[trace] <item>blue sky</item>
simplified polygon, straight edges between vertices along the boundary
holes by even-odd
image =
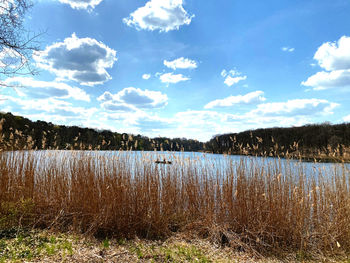
[[[350,0],[265,0],[201,0],[37,0],[25,20],[26,27],[35,32],[45,32],[40,38],[41,51],[33,53],[32,63],[41,73],[34,76],[20,76],[3,79],[4,83],[20,86],[16,89],[3,87],[1,91],[0,110],[28,117],[33,120],[43,120],[58,124],[75,125],[150,136],[185,137],[206,141],[216,134],[268,127],[285,127],[324,122],[338,123],[350,121]]]

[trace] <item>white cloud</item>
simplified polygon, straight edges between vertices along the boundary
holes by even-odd
[[[230,87],[234,85],[235,84],[239,83],[239,82],[247,79],[247,76],[242,76],[242,73],[239,72],[235,70],[232,70],[228,71],[224,69],[223,71],[222,69],[221,76],[226,79],[225,80],[224,83],[228,86]]]
[[[189,110],[184,112],[179,112],[175,114],[174,118],[186,126],[192,126],[205,125],[209,123],[207,122],[219,122],[223,120],[224,115],[214,111],[203,111],[201,110],[197,111],[193,110]]]
[[[179,69],[193,69],[197,68],[197,62],[193,60],[191,60],[187,58],[182,57],[171,61],[164,60],[164,64],[165,66],[174,70]]]
[[[90,96],[83,90],[79,88],[72,87],[64,83],[57,82],[51,81],[43,81],[35,80],[29,77],[12,77],[14,78],[9,78],[4,81],[6,85],[11,85],[16,86],[16,90],[19,95],[25,96],[37,99],[49,98],[66,99],[72,98],[72,99],[90,102]]]
[[[86,9],[90,10],[93,9],[103,1],[104,0],[60,0],[58,1],[65,4],[68,4],[72,7],[70,8],[79,9]]]
[[[166,106],[168,102],[168,98],[167,95],[160,92],[155,91],[143,90],[136,88],[130,87],[122,90],[116,94],[111,94],[110,92],[106,92],[99,97],[98,101],[104,102],[101,104],[102,108],[112,111],[124,111],[126,112],[131,111],[135,111],[139,109],[151,109],[162,108]]]
[[[160,92],[155,91],[143,90],[137,88],[129,87],[131,88],[126,88],[114,95],[114,100],[123,102],[127,104],[133,105],[139,108],[161,108],[167,105],[168,99],[167,95],[164,94]]]
[[[132,112],[137,111],[137,108],[132,105],[127,104],[125,103],[121,103],[117,101],[106,101],[101,104],[101,107],[106,110],[114,112]]]
[[[309,123],[313,123],[324,120],[323,118],[332,114],[334,109],[340,105],[326,100],[314,99],[296,99],[283,102],[265,103],[257,105],[256,108],[248,112],[241,114],[222,114],[223,121],[221,127],[229,132],[234,128],[238,131],[242,131],[243,126],[244,130],[251,129],[273,127],[277,126],[280,127],[289,127],[293,125],[300,126]],[[223,131],[219,132],[223,134]]]
[[[97,100],[102,102],[106,101],[110,101],[113,100],[114,96],[113,94],[107,91],[108,92],[104,92],[101,96],[97,98]]]
[[[237,77],[235,77],[227,76],[224,82],[227,86],[231,87],[232,85],[236,84],[241,81],[244,80],[248,79],[247,78],[247,76]]]
[[[342,36],[338,41],[333,43],[329,42],[323,44],[319,47],[314,56],[314,59],[318,62],[319,66],[326,70],[317,73],[310,77],[305,81],[301,83],[304,86],[311,87],[315,90],[321,90],[333,88],[339,88],[350,87],[350,37]]]
[[[230,96],[224,99],[211,101],[206,105],[204,107],[205,109],[209,109],[217,107],[231,107],[238,104],[252,104],[262,102],[266,100],[266,98],[262,95],[264,95],[264,91],[256,91],[244,95]]]
[[[228,74],[228,73],[224,68],[221,73],[221,76],[225,78]]]
[[[133,125],[138,128],[141,133],[145,132],[154,136],[156,136],[163,130],[165,130],[171,128],[177,128],[174,124],[173,120],[171,120],[159,117],[160,116],[145,114],[138,114],[136,119],[133,120]]]
[[[68,125],[84,125],[90,127],[96,127],[121,132],[136,133],[148,136],[184,137],[198,139],[204,141],[209,140],[213,135],[234,132],[250,129],[272,127],[276,126],[283,127],[288,127],[294,125],[299,125],[324,121],[323,117],[328,116],[337,105],[328,101],[315,99],[293,100],[283,102],[267,103],[258,105],[255,109],[245,113],[230,114],[207,110],[189,110],[177,113],[172,116],[163,117],[161,114],[149,113],[137,107],[137,103],[129,104],[131,98],[125,99],[129,92],[120,92],[116,94],[106,92],[100,97],[100,101],[104,103],[109,102],[111,107],[117,107],[112,110],[107,110],[103,107],[99,110],[95,108],[88,109],[81,107],[75,107],[70,103],[60,100],[55,99],[25,100],[8,97],[2,102],[1,109],[8,109],[13,113],[28,117],[32,119],[38,119]],[[346,116],[343,121],[350,121],[350,116]]]
[[[143,74],[142,77],[144,80],[147,80],[151,78],[151,75],[149,74]]]
[[[350,115],[348,115],[344,117],[343,120],[345,122],[350,122]]]
[[[129,15],[129,17],[123,19],[124,23],[129,26],[134,26],[138,30],[149,30],[151,31],[158,30],[161,32],[167,32],[173,30],[178,30],[180,26],[185,25],[189,25],[194,15],[189,15],[183,7],[183,0],[149,0],[145,6],[139,8],[135,11]]]
[[[166,131],[173,136],[171,137],[183,137],[197,139],[202,141],[206,141],[210,139],[213,135],[218,134],[223,132],[223,128],[227,127],[224,121],[225,114],[220,113],[213,111],[201,111],[190,110],[183,112],[179,112],[174,115],[172,119],[174,121],[176,129],[170,129]]]
[[[24,97],[19,97],[7,96],[1,108],[3,111],[26,117],[34,121],[40,120],[56,124],[69,125],[76,125],[86,127],[94,127],[101,128],[102,123],[99,121],[102,113],[96,107],[86,107],[76,106],[72,103],[58,99],[52,98],[40,99],[36,99]],[[94,125],[97,123],[101,125]],[[95,123],[94,120],[98,120]]]
[[[170,138],[181,137],[199,139],[204,141],[209,139],[213,134],[218,133],[222,127],[221,121],[223,121],[222,114],[211,111],[192,111],[180,112],[170,117],[162,117],[157,114],[152,114],[142,111],[137,111],[131,112],[106,113],[105,115],[109,122],[114,122],[123,127],[122,132],[126,131],[140,134],[152,137],[159,136],[172,137]]]
[[[339,70],[343,70],[350,69],[350,37],[343,36],[336,42],[327,42],[320,46],[314,56],[314,59],[317,60],[320,66],[328,71]]]
[[[199,139],[203,141],[210,139],[213,135],[218,134],[237,132],[250,129],[273,127],[289,127],[293,125],[302,125],[320,120],[325,116],[332,114],[331,109],[336,106],[329,102],[325,101],[317,103],[317,101],[311,102],[303,101],[299,103],[297,99],[286,102],[263,104],[258,105],[257,108],[245,113],[232,114],[206,110],[198,111],[190,111],[180,112],[174,115],[173,119],[176,125],[176,129],[170,129],[166,131],[169,134],[175,134],[175,136],[181,136]],[[273,111],[274,106],[277,107],[276,115]],[[294,108],[293,104],[298,104]]]
[[[174,121],[171,119],[161,117],[155,114],[150,114],[144,111],[138,111],[132,112],[118,112],[114,113],[110,112],[100,114],[103,116],[104,122],[113,123],[123,127],[119,132],[124,132],[136,134],[140,134],[151,137],[159,136],[159,134],[167,134],[163,136],[169,137],[169,131],[175,130],[176,128]],[[110,129],[115,131],[115,127],[111,126]],[[106,126],[101,124],[101,125]]]
[[[161,74],[159,77],[162,83],[172,83],[174,84],[179,82],[184,81],[190,80],[191,79],[181,74],[165,73],[166,74]]]
[[[8,97],[5,103],[7,102],[9,110],[15,114],[27,117],[33,119],[39,119],[52,122],[52,121],[56,121],[63,124],[68,125],[72,122],[90,118],[93,114],[97,112],[97,109],[92,107],[93,108],[76,107],[71,103],[53,98],[45,99],[24,99],[20,98]]]
[[[250,112],[249,115],[268,116],[301,116],[322,115],[333,114],[332,110],[339,106],[339,104],[330,102],[326,100],[318,99],[296,99],[292,100],[288,100],[287,102],[279,102],[259,104],[256,109]]]
[[[295,51],[295,48],[287,47],[282,47],[281,50],[285,52],[291,52]]]
[[[59,79],[70,80],[76,81],[82,85],[86,85],[91,86],[104,83],[112,78],[105,69],[112,68],[116,59],[116,51],[108,47],[103,43],[91,38],[79,38],[73,33],[71,37],[67,38],[62,42],[56,43],[48,47],[43,51],[35,52],[33,57],[36,62],[38,67],[47,70],[56,74]]]
[[[308,78],[306,81],[302,82],[302,85],[309,87],[313,87],[313,90],[323,90],[333,88],[350,87],[350,70],[334,70],[336,71],[326,72],[324,71],[316,73],[316,74]]]

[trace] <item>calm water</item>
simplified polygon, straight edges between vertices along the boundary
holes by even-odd
[[[178,174],[185,174],[189,169],[201,174],[205,173],[212,177],[228,174],[235,173],[238,168],[243,166],[245,171],[254,171],[255,167],[259,171],[262,167],[267,174],[277,174],[304,175],[309,178],[316,177],[320,175],[327,176],[327,174],[344,173],[348,176],[350,175],[350,164],[301,162],[297,160],[289,160],[274,158],[214,154],[187,152],[154,152],[116,151],[93,151],[89,152],[85,151],[32,151],[28,152],[8,152],[2,154],[9,154],[13,155],[22,154],[31,154],[37,160],[36,165],[39,173],[46,171],[52,167],[59,165],[63,170],[68,171],[70,167],[74,166],[79,162],[87,162],[87,157],[90,162],[95,162],[97,168],[100,164],[107,165],[111,162],[115,162],[119,164],[122,170],[133,174],[137,173],[142,175],[144,169],[156,169],[159,171],[169,171]],[[173,164],[155,164],[157,160],[161,161],[166,160]],[[11,157],[8,160],[10,166]]]
[[[151,166],[157,169],[185,169],[198,169],[198,171],[204,171],[215,170],[216,173],[223,173],[229,169],[233,171],[238,167],[242,165],[249,168],[256,167],[261,167],[274,173],[290,171],[294,171],[293,173],[303,174],[309,176],[320,174],[326,175],[335,172],[340,173],[344,172],[349,174],[350,168],[350,164],[328,163],[321,163],[303,162],[296,160],[287,160],[283,159],[246,156],[228,155],[187,152],[144,152],[126,151],[122,152],[116,151],[94,151],[90,152],[78,151],[38,151],[34,154],[39,160],[37,165],[41,167],[55,163],[60,163],[64,166],[73,164],[69,161],[73,159],[80,160],[79,156],[89,157],[93,160],[96,156],[96,162],[102,159],[114,162],[125,162],[127,159],[127,164],[131,171],[141,170],[146,166]],[[162,161],[164,160],[172,162],[172,164],[155,164],[157,160]]]

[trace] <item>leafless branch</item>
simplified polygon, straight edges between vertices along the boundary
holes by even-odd
[[[18,75],[32,75],[38,72],[31,66],[31,58],[33,51],[38,50],[37,38],[42,34],[35,34],[26,30],[23,26],[23,21],[27,12],[32,6],[31,0],[0,0],[0,82],[0,86],[5,87],[9,86],[2,82],[1,80],[5,78],[12,77]]]

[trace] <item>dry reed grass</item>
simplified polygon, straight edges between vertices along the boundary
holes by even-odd
[[[0,154],[0,230],[15,227],[53,228],[62,231],[75,231],[100,236],[132,238],[136,236],[148,238],[159,238],[169,236],[178,231],[189,232],[208,238],[223,245],[228,245],[241,251],[253,251],[257,253],[278,253],[282,251],[327,254],[342,254],[350,252],[350,182],[349,171],[345,165],[326,174],[322,169],[306,172],[302,163],[290,162],[283,166],[277,158],[271,161],[266,159],[232,162],[227,158],[220,162],[210,159],[189,159],[181,156],[171,165],[158,166],[154,164],[155,156],[144,152],[138,154],[127,152],[112,153],[48,151],[36,152],[4,152]]]

